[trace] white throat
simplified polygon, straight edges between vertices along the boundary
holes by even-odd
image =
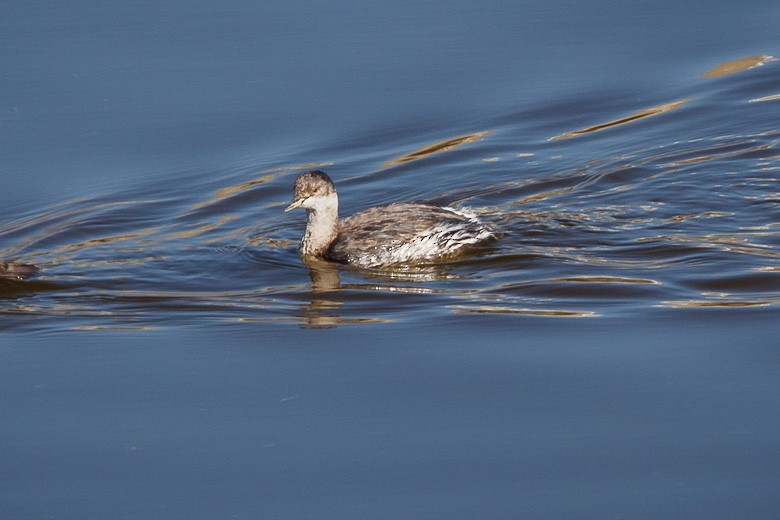
[[[300,248],[302,254],[318,256],[323,254],[337,236],[338,212],[338,199],[336,193],[323,196],[312,196],[301,205],[307,210],[308,218],[307,227]]]

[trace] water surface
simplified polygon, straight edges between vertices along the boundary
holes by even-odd
[[[559,1],[534,4],[296,3],[92,3],[11,5],[0,23],[2,105],[0,111],[4,187],[0,195],[0,258],[35,263],[42,271],[30,281],[0,280],[0,355],[4,425],[0,430],[0,507],[14,518],[472,518],[476,517],[775,518],[779,511],[778,384],[780,65],[776,2],[656,3],[639,6]],[[500,239],[450,263],[369,271],[300,261],[296,249],[306,221],[302,212],[283,213],[296,174],[311,168],[326,170],[336,181],[344,215],[390,201],[417,200],[470,207],[500,230]]]

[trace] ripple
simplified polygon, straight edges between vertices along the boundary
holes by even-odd
[[[538,279],[500,284],[483,292],[486,298],[494,297],[504,300],[526,300],[535,299],[540,302],[568,301],[587,302],[598,305],[621,300],[626,301],[649,300],[655,295],[660,296],[664,294],[664,283],[655,280],[604,275],[583,275],[570,277]]]
[[[775,59],[774,57],[767,55],[753,55],[722,63],[702,74],[701,77],[706,78],[720,77],[730,75],[761,66]]]
[[[421,159],[433,154],[453,150],[467,144],[477,142],[493,132],[488,130],[473,133],[449,139],[425,146],[415,151],[390,160],[384,163],[385,167],[393,166],[412,161]]]
[[[262,176],[218,189],[215,191],[210,199],[196,203],[191,206],[191,210],[197,210],[220,203],[262,185],[272,181],[282,172],[305,170],[325,167],[334,164],[331,162],[313,162],[309,163],[272,168],[264,170]]]
[[[406,165],[379,176],[355,172],[376,172],[386,158],[395,156],[398,140],[372,142],[371,148],[320,145],[291,155],[285,165],[227,166],[197,175],[193,182],[174,182],[56,204],[13,219],[0,226],[3,256],[40,264],[42,273],[33,281],[0,283],[0,313],[5,327],[111,330],[190,325],[268,323],[317,328],[436,319],[449,314],[579,318],[641,313],[653,308],[759,307],[778,304],[780,244],[777,179],[779,134],[771,102],[749,111],[744,103],[715,104],[711,87],[667,96],[678,100],[616,118],[610,105],[593,117],[606,122],[562,134],[549,144],[550,128],[560,127],[560,119],[547,119],[545,106],[535,112],[542,120],[537,128],[525,121],[485,120],[475,124],[496,130],[468,133],[466,128],[443,129],[444,135],[455,135],[386,162],[383,166]],[[344,183],[357,206],[409,196],[443,203],[466,202],[500,230],[500,239],[464,258],[440,265],[398,269],[361,270],[333,264],[305,265],[296,253],[299,231],[278,209],[280,197],[290,189],[284,172],[319,167],[329,163],[357,182]],[[693,99],[702,100],[699,108],[669,122],[662,132],[618,135],[606,150],[587,139],[570,139],[678,109]],[[718,92],[732,88],[761,100],[761,91],[726,77]],[[752,120],[731,125],[750,111]],[[574,106],[560,117],[577,116]],[[400,142],[421,142],[413,134]]]
[[[597,317],[600,315],[592,311],[562,310],[554,309],[538,309],[483,305],[477,306],[458,305],[450,307],[454,314],[498,314],[521,315],[539,317],[578,318],[588,318]]]
[[[157,326],[132,326],[128,325],[122,326],[98,325],[84,325],[82,326],[75,326],[71,328],[71,330],[88,331],[149,331],[160,330],[161,327]]]
[[[780,100],[780,93],[776,94],[774,94],[757,98],[755,98],[748,101],[752,103],[763,102]]]
[[[216,229],[233,220],[235,220],[239,217],[235,215],[223,215],[215,220],[214,222],[204,223],[200,223],[193,228],[181,231],[173,232],[160,238],[160,240],[167,240],[171,239],[174,240],[187,238],[191,238]]]
[[[216,204],[235,196],[257,186],[270,182],[277,176],[273,175],[264,175],[264,176],[234,185],[221,188],[215,191],[211,199],[197,203],[190,207],[194,210],[199,209]]]
[[[703,277],[698,276],[687,281],[687,285],[704,293],[726,294],[745,293],[761,294],[774,293],[780,294],[780,277],[775,269],[765,271],[752,271],[745,273],[720,273],[716,275]]]
[[[653,285],[661,285],[661,282],[650,279],[646,279],[630,278],[614,276],[577,276],[575,277],[552,279],[549,281],[554,282],[593,283],[628,284]]]
[[[637,121],[646,118],[662,114],[679,108],[693,100],[693,98],[687,98],[643,109],[630,115],[603,123],[568,132],[549,138],[550,141],[566,139],[580,136],[585,134],[599,131]]]
[[[763,307],[777,305],[780,301],[776,300],[751,301],[731,300],[680,300],[678,301],[666,301],[659,305],[660,307],[679,308],[728,308],[751,307]]]

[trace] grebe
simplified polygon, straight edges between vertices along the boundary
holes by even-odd
[[[386,265],[429,262],[454,255],[471,246],[495,236],[492,229],[473,214],[464,210],[418,203],[396,203],[372,208],[341,220],[338,217],[338,198],[334,184],[328,175],[320,171],[307,171],[296,178],[294,189],[294,198],[284,211],[300,207],[306,208],[308,216],[307,228],[300,244],[300,254],[363,267],[376,267]]]

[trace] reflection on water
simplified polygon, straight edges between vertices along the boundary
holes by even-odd
[[[455,314],[511,314],[530,316],[545,317],[568,318],[585,318],[598,316],[596,312],[588,311],[556,310],[552,309],[547,310],[515,307],[487,306],[454,306],[451,311]]]
[[[760,102],[773,101],[780,100],[780,94],[775,94],[771,95],[758,98],[752,99],[750,101],[751,103]]]
[[[13,261],[0,261],[0,281],[19,281],[30,278],[38,272],[38,268],[31,264]]]
[[[84,330],[143,329],[176,322],[223,323],[275,322],[316,328],[410,320],[421,314],[493,314],[567,318],[589,318],[656,308],[673,309],[773,306],[780,304],[780,238],[777,179],[780,160],[776,105],[765,103],[745,130],[700,134],[697,110],[666,124],[666,131],[646,139],[641,126],[626,124],[671,111],[709,95],[705,92],[616,118],[605,111],[605,122],[549,138],[539,130],[529,142],[527,125],[497,118],[484,124],[495,129],[448,138],[387,161],[393,146],[357,166],[328,160],[269,167],[229,167],[223,172],[208,172],[188,185],[173,183],[132,194],[73,200],[2,223],[3,258],[18,258],[40,266],[41,274],[31,282],[0,281],[0,311],[7,326],[54,326]],[[301,170],[332,163],[335,170],[350,169],[349,200],[364,200],[378,193],[386,203],[399,184],[409,184],[430,199],[469,205],[498,229],[502,237],[496,243],[450,262],[428,266],[361,270],[320,261],[303,263],[297,253],[298,223],[281,212],[294,176]],[[626,137],[595,153],[585,140],[567,139],[617,127]],[[751,74],[776,73],[777,65],[764,56],[739,61],[742,70],[767,64]],[[751,100],[773,100],[777,96],[735,82],[733,88]],[[737,121],[751,105],[722,107],[721,122]],[[412,162],[446,151],[439,160],[416,171]],[[381,176],[371,175],[380,166],[407,165]],[[721,66],[719,76],[739,68],[734,62]],[[468,157],[458,154],[468,144]]]
[[[417,150],[385,162],[384,166],[388,167],[424,158],[436,153],[453,150],[467,144],[476,142],[489,135],[492,131],[483,131],[448,139],[425,146]]]
[[[643,109],[627,116],[573,131],[566,132],[562,134],[551,137],[551,141],[570,138],[622,125],[675,110],[695,100],[694,98],[686,98]],[[772,56],[763,55],[749,56],[729,62],[723,63],[701,75],[704,78],[720,77],[738,73],[760,66],[775,60]],[[777,95],[772,95],[750,100],[752,102],[773,100]]]
[[[709,299],[711,300],[687,301],[676,301],[662,302],[661,306],[667,306],[671,308],[696,308],[719,307],[763,307],[773,305],[777,305],[780,303],[780,299],[767,300],[763,301],[741,301],[727,300]]]
[[[735,60],[723,63],[702,74],[702,77],[706,78],[726,76],[761,66],[775,59],[771,56],[765,55],[757,55],[753,56],[748,56]]]
[[[275,175],[264,175],[264,176],[248,181],[216,190],[211,199],[197,203],[192,206],[192,209],[195,210],[221,202],[256,186],[267,183],[274,179]]]
[[[192,205],[192,209],[196,210],[216,204],[246,192],[260,185],[273,181],[282,172],[316,169],[331,165],[333,163],[327,162],[312,163],[273,168],[264,170],[264,175],[260,177],[247,181],[240,182],[240,183],[215,190],[212,197],[206,201],[202,201]]]
[[[643,109],[630,115],[614,120],[555,136],[550,138],[551,141],[576,137],[585,134],[598,131],[625,124],[649,117],[655,116],[681,107],[694,99],[690,98],[671,102],[648,108]]]

